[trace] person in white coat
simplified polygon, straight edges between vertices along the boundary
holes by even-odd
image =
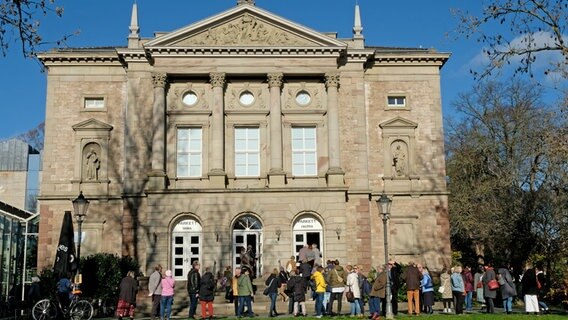
[[[361,293],[359,285],[359,279],[356,267],[355,268],[350,265],[346,267],[348,273],[347,280],[347,292],[351,292],[353,295],[353,301],[349,301],[351,305],[351,316],[356,316],[361,314],[360,302],[359,301],[361,298]],[[349,297],[349,294],[346,296]]]

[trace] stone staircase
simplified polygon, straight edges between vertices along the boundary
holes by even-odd
[[[187,317],[189,312],[189,299],[185,281],[178,281],[176,285],[172,310],[172,317]],[[253,311],[262,316],[268,316],[270,304],[270,299],[262,294],[266,286],[263,279],[255,279],[253,283],[257,288],[253,304]],[[224,316],[234,316],[234,305],[225,301],[225,291],[217,291],[214,302],[214,311],[215,315]],[[139,291],[137,299],[137,314],[141,316],[149,316],[151,308],[151,299],[148,295],[147,289]],[[287,314],[288,308],[288,302],[284,302],[278,299],[276,309],[281,314]],[[309,292],[306,301],[308,311],[314,309],[314,302],[309,299]],[[199,316],[202,312],[199,304],[196,312]]]

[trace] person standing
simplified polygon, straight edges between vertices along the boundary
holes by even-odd
[[[380,317],[381,311],[381,306],[380,308],[381,300],[385,300],[386,294],[387,272],[383,266],[378,266],[377,269],[378,274],[376,278],[373,283],[371,291],[369,295],[369,307],[371,318],[373,320],[375,320]]]
[[[322,256],[317,244],[315,243],[313,244],[312,245],[312,250],[315,257],[314,264],[316,266],[323,266],[322,263]]]
[[[307,283],[300,273],[299,269],[296,269],[294,274],[291,278],[288,283],[288,288],[292,293],[290,299],[294,302],[293,309],[293,315],[294,317],[298,316],[299,312],[300,312],[299,308],[301,308],[302,315],[305,316],[307,315],[305,303],[305,296],[307,288]]]
[[[252,305],[251,301],[253,296],[254,296],[251,279],[250,278],[250,273],[249,269],[245,268],[242,272],[243,272],[239,277],[237,281],[238,290],[238,301],[239,299],[237,317],[242,317],[245,305],[246,305],[247,309],[248,317],[254,317],[254,314],[252,310]]]
[[[151,297],[152,301],[151,316],[151,320],[153,320],[157,317],[160,317],[160,306],[162,291],[161,281],[162,279],[162,268],[159,264],[154,267],[154,272],[150,275],[148,284],[149,294]]]
[[[214,317],[213,302],[215,295],[215,280],[213,275],[209,267],[205,267],[205,272],[200,282],[199,297],[200,302],[202,311],[202,319],[211,319]]]
[[[418,270],[416,264],[410,262],[403,276],[405,280],[407,286],[408,308],[408,315],[419,315],[420,313],[419,293],[420,283],[422,276]]]
[[[346,269],[348,273],[347,280],[347,291],[352,292],[354,300],[350,302],[351,306],[351,310],[350,315],[353,316],[357,316],[361,314],[361,311],[359,301],[361,298],[361,294],[359,286],[358,276],[356,270],[350,265],[346,265]]]
[[[279,273],[278,269],[274,268],[272,272],[265,282],[266,287],[266,291],[270,299],[269,317],[275,317],[279,315],[276,310],[276,301],[278,294],[278,289],[281,285]]]
[[[434,297],[433,282],[428,270],[426,267],[423,267],[422,270],[423,277],[421,281],[423,297],[423,305],[425,313],[429,314],[433,314]]]
[[[484,298],[486,302],[487,313],[494,313],[494,300],[497,294],[497,290],[493,289],[493,290],[489,288],[489,282],[496,279],[496,275],[493,267],[491,263],[487,263],[485,267],[485,272],[482,279],[483,285]]]
[[[241,274],[241,268],[236,266],[235,270],[234,275],[231,280],[232,295],[233,295],[234,310],[235,316],[238,316],[239,299],[238,298],[238,280]]]
[[[323,299],[326,289],[327,285],[324,279],[323,272],[323,267],[318,266],[315,271],[311,276],[315,284],[316,302],[315,306],[316,312],[316,318],[321,318],[325,311],[323,304]]]
[[[164,277],[161,282],[162,286],[162,293],[160,311],[160,316],[161,320],[169,320],[171,315],[171,307],[173,300],[175,284],[175,280],[173,279],[171,270],[167,270]]]
[[[474,276],[474,285],[476,292],[476,296],[477,300],[481,305],[481,309],[483,309],[486,307],[485,303],[483,287],[483,283],[482,279],[484,274],[484,269],[482,265],[479,265],[477,270]]]
[[[134,278],[135,276],[134,271],[128,271],[127,275],[121,280],[119,287],[119,297],[117,309],[116,313],[119,320],[127,316],[133,320],[136,306],[137,283]]]
[[[187,279],[187,289],[190,301],[189,312],[189,318],[195,319],[195,315],[197,307],[200,287],[201,285],[201,277],[199,272],[200,264],[197,260],[192,263],[192,269],[188,272]]]
[[[333,316],[333,305],[334,301],[337,301],[337,314],[341,314],[342,307],[343,293],[344,292],[347,278],[347,275],[344,269],[340,264],[337,259],[333,261],[334,267],[330,270],[329,279],[329,284],[331,287],[331,294],[329,304],[329,308],[326,308],[329,314]]]
[[[444,313],[452,313],[452,307],[453,295],[451,285],[451,273],[453,273],[453,267],[449,271],[447,267],[444,267],[440,276],[441,283],[440,286],[442,288],[442,298],[444,310]]]
[[[232,273],[231,266],[227,266],[223,274],[225,294],[225,298],[226,302],[230,303],[234,303],[233,302],[232,285],[232,277],[233,277]]]
[[[535,266],[536,278],[537,276],[538,298],[538,302],[539,306],[543,313],[549,313],[549,308],[547,304],[544,302],[545,295],[546,297],[547,287],[546,278],[543,270],[543,266],[538,264]]]
[[[536,316],[539,312],[538,295],[539,290],[538,285],[539,285],[535,269],[532,268],[532,264],[528,263],[527,262],[525,274],[524,272],[521,282],[522,282],[522,288],[524,296],[525,308],[526,313],[529,314],[534,313]]]
[[[517,295],[516,289],[513,280],[512,275],[506,267],[498,268],[499,279],[498,281],[500,285],[501,295],[503,302],[504,311],[508,314],[512,314],[512,305],[513,297]]]
[[[463,310],[464,302],[466,294],[465,287],[462,275],[462,266],[455,266],[453,272],[451,276],[451,284],[453,296],[455,304],[455,308],[456,314],[463,314]]]
[[[467,266],[464,269],[462,276],[463,278],[466,292],[465,301],[466,311],[468,312],[472,312],[473,302],[474,281],[470,266]]]
[[[391,297],[387,298],[391,300],[392,308],[392,312],[395,317],[398,313],[398,294],[400,286],[400,277],[402,266],[393,260],[389,260],[387,268],[388,274],[388,279],[390,283],[391,289]],[[381,303],[382,305],[382,311],[383,317],[386,313],[386,299],[383,299]]]

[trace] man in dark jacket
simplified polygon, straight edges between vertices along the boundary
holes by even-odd
[[[400,280],[401,266],[396,261],[390,260],[387,266],[388,275],[391,287],[391,299],[392,311],[393,315],[398,315],[398,291],[400,287]],[[384,317],[386,314],[386,299],[381,299],[381,312]]]
[[[195,315],[198,301],[200,286],[201,286],[201,277],[199,273],[200,265],[198,261],[194,261],[192,264],[192,268],[189,272],[187,276],[187,289],[190,300],[189,318],[195,319]]]
[[[420,303],[419,305],[420,297],[419,299],[420,291],[419,292],[422,276],[417,267],[413,262],[409,262],[409,264],[405,272],[403,277],[405,280],[407,286],[408,308],[408,314],[410,315],[414,314],[419,315],[420,313]]]

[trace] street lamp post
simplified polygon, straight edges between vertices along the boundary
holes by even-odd
[[[80,267],[81,250],[82,234],[82,224],[86,217],[88,206],[89,208],[89,202],[83,195],[82,190],[78,197],[72,201],[74,210],[74,214],[76,218],[78,226],[78,230],[77,257],[77,275],[80,275],[81,272]]]
[[[388,245],[387,227],[387,223],[390,217],[390,211],[392,200],[383,192],[377,202],[378,209],[383,221],[384,239],[385,265],[385,272],[387,272],[386,298],[386,319],[394,319],[392,311],[391,284],[390,273],[387,267],[389,262]]]

